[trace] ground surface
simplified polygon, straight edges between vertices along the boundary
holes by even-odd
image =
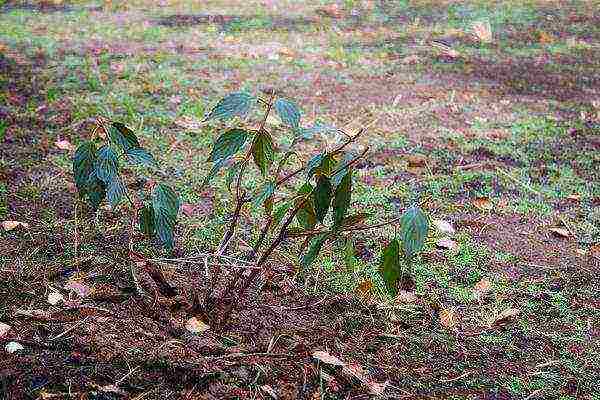
[[[112,399],[297,398],[370,398],[376,383],[388,382],[382,396],[392,398],[518,399],[525,398],[600,399],[600,292],[600,5],[595,1],[344,1],[335,6],[323,1],[138,1],[118,2],[0,2],[0,78],[0,220],[27,222],[28,229],[0,230],[0,322],[12,327],[0,336],[1,346],[16,340],[25,349],[0,357],[0,395],[7,399],[60,398]],[[456,249],[439,248],[440,231],[433,231],[414,271],[415,289],[393,304],[383,297],[376,271],[381,243],[394,230],[355,235],[358,263],[350,273],[332,246],[310,270],[295,274],[299,259],[281,254],[276,258],[281,270],[274,285],[237,315],[226,333],[192,334],[183,329],[186,314],[158,299],[167,316],[148,315],[133,294],[126,256],[127,228],[121,218],[127,209],[101,210],[96,227],[82,229],[77,253],[70,151],[55,145],[60,140],[76,145],[90,135],[98,114],[136,127],[145,145],[157,154],[163,173],[190,207],[178,224],[176,254],[183,257],[216,246],[231,208],[219,177],[210,190],[198,190],[209,166],[204,163],[215,132],[198,124],[207,109],[227,91],[272,86],[300,103],[307,123],[319,118],[350,130],[369,126],[362,143],[372,146],[370,158],[359,166],[354,208],[374,213],[372,224],[391,218],[417,200],[432,218],[451,222]],[[180,289],[203,279],[202,271],[173,264],[164,273]],[[365,382],[310,355],[323,350],[364,371]],[[479,20],[489,21],[494,39],[486,44],[465,32]],[[81,298],[64,287],[75,281],[92,290]],[[46,301],[57,290],[68,300],[53,307]],[[445,40],[457,54],[431,46],[431,40]],[[141,238],[136,248],[147,255],[156,254]],[[243,216],[249,221],[257,219],[256,209]],[[254,233],[243,231],[240,238],[249,241]]]

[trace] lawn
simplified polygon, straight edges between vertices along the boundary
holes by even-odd
[[[600,399],[600,92],[600,3],[590,1],[263,0],[0,1],[0,223],[0,397],[10,399],[178,399],[263,398],[301,399],[434,398],[471,399]],[[396,225],[348,235],[356,250],[351,264],[342,246],[327,244],[311,267],[301,268],[298,243],[288,240],[272,259],[273,274],[260,294],[252,297],[225,328],[193,333],[185,326],[191,315],[174,300],[158,296],[151,309],[137,296],[126,242],[148,258],[186,259],[217,248],[234,208],[222,173],[203,186],[211,166],[206,160],[223,124],[203,121],[205,115],[226,93],[243,90],[258,92],[270,87],[301,106],[303,127],[320,121],[353,132],[365,128],[354,149],[371,148],[367,156],[355,166],[352,208],[369,213],[369,225],[391,220],[415,203],[429,216],[431,228],[423,250],[413,264],[411,285],[392,300],[379,274],[381,247],[399,229]],[[162,250],[140,236],[130,236],[126,206],[101,208],[95,216],[80,214],[71,163],[75,147],[91,136],[99,116],[129,125],[161,165],[154,174],[177,189],[183,205],[176,227],[174,251]],[[206,281],[204,266],[188,262],[159,263],[168,281],[184,293]],[[241,258],[260,233],[247,228],[261,222],[262,208],[251,204],[242,210],[243,225],[228,253]],[[283,147],[291,145],[278,120],[269,118],[266,125]],[[301,159],[308,159],[325,143],[315,140],[300,145]],[[250,188],[260,185],[260,172],[252,170]],[[261,116],[253,113],[245,124],[253,125]]]

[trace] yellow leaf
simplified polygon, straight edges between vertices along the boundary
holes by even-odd
[[[357,290],[359,294],[361,297],[366,298],[370,297],[374,285],[371,280],[365,280],[358,285]]]
[[[455,327],[457,325],[458,321],[457,317],[456,312],[453,308],[448,308],[450,309],[444,309],[440,311],[440,323],[445,327],[451,329]]]
[[[556,40],[555,39],[552,35],[548,33],[543,31],[539,31],[539,42],[543,44],[547,44],[552,43]]]

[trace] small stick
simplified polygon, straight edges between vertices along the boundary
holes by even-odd
[[[89,317],[85,317],[83,320],[81,320],[60,334],[54,337],[49,339],[50,341],[55,340],[63,336],[85,322],[86,322]]]

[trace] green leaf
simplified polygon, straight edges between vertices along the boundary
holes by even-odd
[[[221,99],[205,118],[205,122],[212,119],[220,119],[224,120],[229,119],[235,116],[245,117],[256,100],[254,96],[244,92],[235,92],[228,95]]]
[[[338,186],[344,177],[348,172],[348,164],[354,159],[354,155],[351,153],[346,153],[343,158],[339,161],[333,170],[337,171],[332,177],[332,184],[336,187]]]
[[[343,222],[347,212],[350,206],[351,199],[352,185],[352,171],[353,170],[349,169],[342,179],[338,186],[336,187],[333,201],[332,205],[334,210],[334,222],[337,227]]]
[[[315,210],[316,216],[318,221],[322,223],[326,216],[331,203],[332,197],[332,186],[329,178],[323,176],[319,176],[315,189],[313,192],[313,198],[315,206]]]
[[[317,257],[323,245],[328,238],[330,233],[326,233],[322,233],[316,236],[311,240],[308,252],[302,257],[301,262],[302,267],[306,268],[312,264]]]
[[[73,171],[75,183],[79,193],[80,197],[84,196],[90,184],[90,176],[94,170],[94,166],[96,161],[96,149],[95,144],[91,141],[84,142],[77,148],[73,157]]]
[[[300,202],[303,202],[302,208],[297,212],[296,218],[301,227],[307,230],[313,229],[316,224],[316,216],[313,199],[307,196],[311,194],[313,190],[313,186],[309,183],[305,183],[298,191],[299,198],[297,198],[295,204],[297,208],[300,204]]]
[[[294,103],[284,99],[277,99],[274,104],[274,107],[276,111],[283,123],[293,128],[298,128],[299,126],[301,116],[301,112],[297,105]]]
[[[8,125],[6,121],[0,121],[0,144],[4,141],[6,133],[6,131],[8,127]]]
[[[283,202],[277,206],[273,214],[273,219],[272,226],[275,227],[278,225],[289,210],[291,206],[291,202]]]
[[[270,134],[265,131],[260,131],[256,136],[253,143],[252,148],[252,153],[255,164],[257,165],[263,176],[267,174],[270,166],[273,162],[274,158],[274,151],[272,138]]]
[[[275,184],[272,182],[267,182],[260,188],[257,195],[254,200],[253,204],[256,206],[260,206],[262,204],[273,195],[275,188]]]
[[[137,148],[141,146],[137,137],[132,130],[123,124],[118,122],[113,122],[109,130],[109,136],[111,141],[116,144],[120,146],[125,152],[132,148]]]
[[[152,166],[156,166],[156,162],[153,156],[149,152],[144,149],[137,147],[139,148],[131,148],[126,151],[126,155],[130,163],[135,165]]]
[[[241,149],[245,143],[249,135],[247,131],[235,128],[230,130],[219,136],[215,142],[210,156],[209,157],[208,161],[217,162],[231,157]]]
[[[354,272],[356,264],[356,262],[355,251],[353,242],[351,238],[347,238],[344,249],[344,261],[348,272]]]
[[[87,187],[85,196],[89,205],[93,210],[97,210],[102,202],[106,196],[106,185],[101,181],[94,176],[94,179],[89,182]]]
[[[149,238],[153,237],[155,233],[155,215],[154,210],[152,204],[145,204],[139,211],[138,215],[139,227],[140,231]]]
[[[125,193],[126,189],[124,183],[119,175],[115,175],[108,185],[106,191],[107,197],[109,204],[113,207],[117,206],[121,201]]]
[[[419,208],[415,207],[410,207],[403,215],[400,222],[401,224],[401,235],[404,252],[407,258],[410,259],[422,249],[427,235],[429,226],[427,218]]]
[[[94,170],[97,178],[104,182],[108,186],[112,182],[114,177],[118,174],[118,159],[116,154],[109,146],[105,145],[99,149],[97,154],[97,158],[95,162]]]
[[[400,248],[398,240],[394,238],[384,250],[380,266],[379,271],[384,281],[389,294],[394,297],[396,296],[398,287],[397,281],[401,275],[401,271],[399,259],[399,254]]]
[[[153,193],[152,203],[155,218],[154,218],[156,234],[161,243],[171,250],[174,245],[174,229],[180,204],[178,195],[168,186],[164,184],[158,184]]]
[[[229,159],[223,159],[214,163],[210,170],[204,179],[201,185],[200,189],[203,189],[217,174],[229,161]]]
[[[320,166],[325,156],[325,155],[321,153],[312,157],[308,162],[306,168],[307,174],[307,178],[311,178],[313,176]]]

